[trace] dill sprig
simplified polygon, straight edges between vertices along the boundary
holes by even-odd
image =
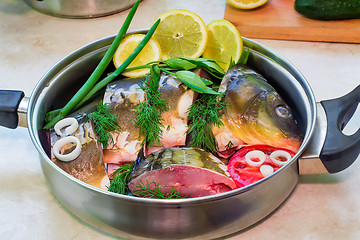
[[[229,149],[234,145],[232,142],[233,141],[229,141],[225,147],[227,151]]]
[[[96,137],[103,145],[105,147],[107,146],[109,142],[113,143],[113,139],[111,134],[110,133],[110,132],[115,131],[119,131],[122,129],[121,128],[116,120],[116,115],[112,114],[108,106],[108,104],[104,104],[101,100],[100,102],[97,106],[97,111],[91,113],[87,115],[87,118],[91,120],[94,126],[94,130],[96,134]]]
[[[133,163],[128,163],[130,164],[124,164],[114,172],[111,175],[112,180],[108,189],[108,191],[120,194],[124,194],[125,195],[129,193],[130,191],[128,187],[128,181],[129,175],[132,169]]]
[[[162,127],[163,127],[161,115],[163,111],[170,109],[166,101],[160,97],[159,87],[160,75],[160,68],[156,65],[152,65],[150,69],[150,73],[146,76],[144,81],[140,84],[140,88],[145,92],[146,96],[146,100],[140,104],[136,109],[138,113],[138,117],[135,123],[139,128],[140,136],[144,136],[143,144],[150,146],[154,146],[155,144],[160,145],[160,140],[163,132]]]
[[[221,119],[220,110],[225,106],[225,102],[221,101],[220,100],[224,93],[219,94],[221,95],[205,94],[200,94],[198,98],[193,103],[188,110],[188,118],[190,125],[188,129],[188,133],[191,134],[192,140],[190,146],[200,148],[204,150],[212,153],[216,153],[218,146],[217,140],[216,140],[211,128],[213,125],[218,126],[224,125]]]
[[[167,199],[183,199],[187,197],[181,197],[179,191],[173,189],[173,187],[171,188],[171,192],[169,193],[165,193],[162,189],[166,186],[160,187],[159,184],[154,181],[149,183],[150,182],[146,181],[147,183],[146,184],[141,181],[141,183],[137,186],[138,190],[135,191],[134,194],[138,195],[145,198]],[[153,184],[153,189],[152,187]]]

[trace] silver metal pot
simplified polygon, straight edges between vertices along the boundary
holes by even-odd
[[[69,18],[92,18],[105,16],[117,13],[131,7],[137,0],[24,0],[27,4],[40,12],[50,15],[58,17]]]
[[[115,194],[91,186],[80,181],[63,171],[50,160],[44,148],[42,128],[45,114],[50,108],[59,107],[75,93],[76,87],[81,85],[95,68],[114,38],[113,36],[89,44],[70,54],[54,65],[38,82],[30,98],[23,98],[21,92],[15,104],[19,111],[10,113],[19,116],[20,125],[25,123],[21,120],[25,117],[31,138],[40,155],[41,166],[49,187],[60,203],[73,214],[87,223],[103,231],[128,238],[182,239],[187,238],[210,239],[228,235],[241,230],[261,220],[277,208],[290,194],[298,182],[299,173],[337,172],[349,166],[359,155],[360,147],[360,130],[352,136],[346,136],[341,133],[341,129],[353,113],[360,100],[360,86],[343,98],[316,103],[314,96],[308,83],[299,71],[286,60],[273,51],[249,39],[243,38],[245,47],[250,49],[249,64],[265,76],[294,110],[304,135],[304,139],[300,149],[291,161],[273,174],[251,185],[229,192],[212,196],[188,199],[172,200],[147,199]],[[334,137],[340,142],[347,143],[333,150],[328,147]],[[141,34],[146,31],[136,31]],[[11,124],[7,127],[17,127]]]

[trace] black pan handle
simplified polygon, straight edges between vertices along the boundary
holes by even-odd
[[[354,90],[342,97],[330,100],[320,101],[326,113],[327,119],[327,134],[320,155],[320,159],[329,173],[335,173],[343,170],[350,166],[357,158],[360,152],[360,127],[353,135],[345,135],[342,131],[355,112],[360,101],[360,85],[354,89]]]
[[[18,110],[17,112],[20,103],[24,96],[24,92],[20,91],[8,90],[0,90],[0,125],[8,128],[15,129],[18,125],[19,119],[18,114]]]

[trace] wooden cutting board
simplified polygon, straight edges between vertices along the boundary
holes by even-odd
[[[360,43],[360,19],[341,20],[331,21],[322,21],[305,18],[294,10],[294,0],[269,0],[266,4],[259,8],[251,10],[242,10],[236,9],[227,4],[225,10],[225,19],[233,23],[237,28],[242,36],[252,38],[277,39],[294,40],[311,41],[334,42],[356,43]]]

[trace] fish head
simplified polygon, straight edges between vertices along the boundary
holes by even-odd
[[[234,131],[239,138],[248,144],[266,144],[281,147],[287,147],[291,150],[298,150],[302,139],[297,122],[291,109],[277,92],[262,76],[246,66],[242,65],[236,65],[227,73],[222,84],[225,83],[222,87],[225,92],[226,109],[225,110],[225,124]]]

